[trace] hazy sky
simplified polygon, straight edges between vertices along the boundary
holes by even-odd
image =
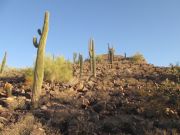
[[[169,65],[169,63],[175,63],[180,61],[180,0],[0,0],[0,62],[6,50],[8,53],[8,66],[19,67],[31,66],[35,59],[37,50],[34,47],[32,43],[32,39],[34,35],[38,36],[37,29],[42,27],[44,15],[44,13],[47,9],[50,13],[50,29],[47,43],[46,52],[58,55],[62,55],[71,60],[73,52],[81,52],[86,58],[88,55],[88,42],[90,37],[94,38],[96,47],[96,51],[98,54],[107,52],[107,43],[112,43],[116,50],[116,54],[124,54],[125,51],[128,56],[132,55],[137,52],[140,52],[144,55],[148,62],[157,65]]]

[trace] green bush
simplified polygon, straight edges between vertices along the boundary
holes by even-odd
[[[51,56],[46,56],[45,59],[44,68],[45,66],[44,71],[44,79],[50,81],[64,82],[69,81],[72,77],[72,66],[70,62],[65,60],[64,57],[58,56],[59,57],[54,57],[54,58]]]
[[[101,55],[97,55],[96,58],[97,63],[98,62],[102,62],[103,60],[103,56]]]
[[[130,56],[130,59],[133,63],[134,62],[141,63],[142,62],[146,62],[146,61],[143,55],[139,53],[134,54],[131,58]]]
[[[61,82],[65,82],[71,79],[72,77],[72,66],[70,62],[65,60],[64,57],[58,56],[59,57],[54,57],[49,55],[45,57],[44,70],[44,80],[51,81]],[[25,84],[30,85],[32,85],[33,81],[33,77],[34,73],[32,68],[26,68],[20,71],[22,71],[23,72],[25,80]]]

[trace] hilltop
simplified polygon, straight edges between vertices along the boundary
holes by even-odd
[[[22,72],[13,71],[14,75],[11,73],[10,77],[1,77],[0,96],[0,126],[3,135],[10,134],[20,133],[24,135],[28,134],[35,135],[50,135],[57,134],[72,135],[76,134],[81,135],[124,135],[128,134],[137,135],[152,135],[171,134],[175,135],[180,134],[180,86],[179,73],[177,73],[175,67],[160,67],[149,64],[144,60],[138,61],[131,58],[118,55],[115,55],[113,63],[111,65],[108,60],[108,55],[104,54],[98,56],[96,67],[96,78],[92,77],[89,69],[90,65],[87,59],[83,64],[82,76],[79,79],[80,67],[78,63],[73,64],[73,78],[67,82],[55,82],[43,81],[43,95],[40,101],[42,106],[34,111],[30,111],[31,87],[25,83],[25,79]],[[13,87],[13,97],[7,98],[5,89],[4,88],[6,82],[10,83]]]

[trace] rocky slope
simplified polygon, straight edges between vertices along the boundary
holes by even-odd
[[[69,83],[56,83],[44,82],[43,87],[43,95],[41,101],[41,108],[30,112],[30,106],[31,88],[24,84],[24,79],[20,75],[13,78],[1,78],[0,87],[0,127],[2,131],[2,134],[10,134],[19,127],[24,128],[26,132],[23,134],[46,134],[83,135],[122,135],[129,134],[136,135],[175,134],[180,134],[180,95],[179,74],[175,74],[170,68],[162,67],[156,67],[150,64],[144,63],[135,63],[129,60],[128,58],[118,57],[112,65],[105,61],[97,62],[97,78],[92,78],[89,69],[89,63],[85,61],[83,68],[83,76],[79,79],[79,68],[78,64],[73,65],[74,71],[74,77]],[[6,93],[3,88],[6,81],[13,85],[13,97],[9,98],[6,97]],[[28,120],[30,127],[28,128],[23,126],[23,123],[27,124]],[[19,129],[16,133],[23,133]]]

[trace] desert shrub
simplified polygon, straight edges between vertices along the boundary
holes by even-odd
[[[141,62],[145,62],[146,61],[143,55],[139,53],[134,54],[131,58],[130,56],[130,59],[133,63],[134,62],[141,63]]]
[[[32,85],[33,81],[33,69],[31,68],[27,68],[23,69],[23,72],[25,80],[25,84],[28,85]]]
[[[179,63],[174,64],[176,65],[170,64],[169,67],[170,65],[170,70],[173,74],[177,74],[180,73],[180,68]]]
[[[65,60],[64,57],[59,57],[61,56],[55,57],[53,59],[53,56],[47,55],[46,57],[45,55],[44,72],[44,79],[50,81],[55,81],[59,82],[63,81],[64,82],[69,80],[70,78],[71,80],[72,74],[72,67],[70,62]],[[32,68],[26,68],[22,70],[22,71],[24,75],[25,80],[25,84],[33,86],[32,85],[33,81],[33,77],[34,73]]]
[[[21,73],[19,69],[17,68],[7,66],[6,65],[2,74],[0,74],[0,77],[6,77],[4,78],[8,77],[12,77],[19,76]],[[0,64],[0,66],[1,66],[1,65]]]
[[[50,81],[65,82],[71,79],[72,77],[72,66],[70,62],[65,60],[64,57],[59,56],[57,57],[53,57],[49,55],[45,57],[45,63],[44,67],[45,65],[44,74],[44,79]]]
[[[97,55],[96,58],[97,63],[98,62],[102,62],[103,60],[103,56],[101,55]]]
[[[173,88],[177,85],[176,84],[175,82],[170,80],[167,78],[165,80],[161,82],[161,85],[165,87],[163,88],[167,88],[165,89],[169,88]]]

